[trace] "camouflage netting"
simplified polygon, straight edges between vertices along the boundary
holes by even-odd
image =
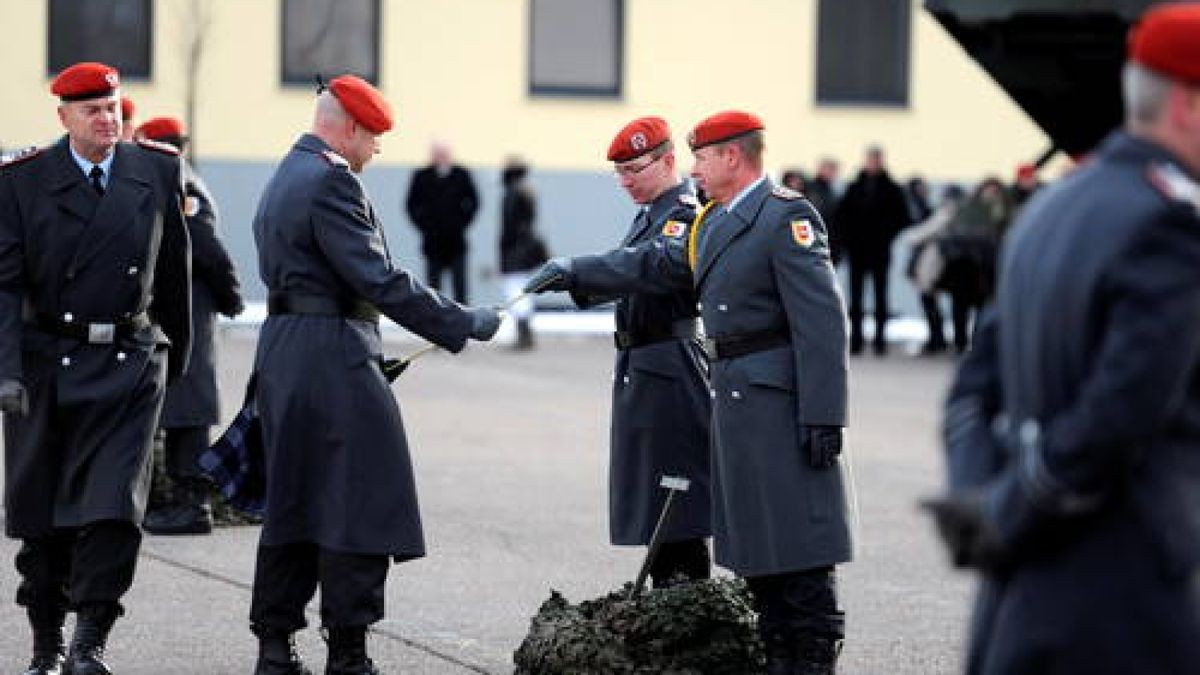
[[[593,675],[608,674],[717,675],[746,675],[763,671],[763,648],[756,631],[749,591],[743,582],[732,578],[679,584],[670,588],[648,591],[632,601],[627,599],[631,584],[602,598],[573,605],[554,590],[532,619],[530,631],[514,656],[516,675]]]

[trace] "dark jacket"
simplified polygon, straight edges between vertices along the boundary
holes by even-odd
[[[185,370],[191,337],[189,245],[181,207],[181,166],[177,152],[155,145],[117,144],[106,193],[99,197],[72,158],[65,137],[54,146],[0,168],[0,379],[20,379],[29,392],[31,408],[27,416],[5,415],[6,532],[15,537],[41,536],[52,527],[75,527],[106,518],[139,522],[148,491],[150,441],[156,426],[165,384]],[[51,328],[44,319],[97,325],[125,321],[146,312],[152,325],[118,333],[112,343],[88,341]]]
[[[697,314],[695,292],[689,287],[670,293],[632,293],[619,296],[615,312],[617,332],[640,341],[657,335],[653,342],[618,350],[614,367],[609,482],[610,534],[613,544],[648,544],[651,538],[667,492],[659,484],[663,474],[690,479],[690,489],[677,500],[663,534],[663,542],[710,536],[711,532],[711,490],[709,448],[710,402],[706,362],[695,329]],[[684,184],[667,191],[636,217],[620,246],[635,246],[650,241],[685,241],[697,208],[695,197]],[[584,309],[609,300],[611,296],[588,294],[591,287],[606,288],[610,282],[602,266],[580,265],[571,297]],[[691,337],[684,335],[684,328],[691,330]]]
[[[1188,673],[1200,660],[1200,608],[1195,601],[1195,581],[1200,561],[1200,319],[1200,186],[1164,148],[1117,132],[1106,141],[1089,164],[1030,200],[1010,233],[1002,259],[995,313],[984,315],[980,341],[991,346],[968,359],[947,409],[954,489],[984,489],[987,527],[1009,551],[1005,564],[989,573],[981,592],[969,663],[971,673],[1033,672],[1050,661],[1062,672]],[[987,429],[1007,430],[994,440]]]
[[[478,195],[468,170],[455,164],[444,177],[432,166],[422,168],[414,173],[406,201],[406,211],[411,221],[423,235],[422,251],[428,259],[440,261],[451,261],[465,253],[467,247],[465,233],[476,213],[479,203]]]
[[[742,576],[759,576],[817,568],[848,561],[853,553],[848,474],[842,459],[833,468],[815,469],[807,463],[800,428],[809,425],[845,426],[847,419],[847,333],[845,309],[829,257],[824,224],[809,202],[798,194],[763,181],[730,211],[708,220],[701,216],[697,227],[712,228],[699,252],[694,273],[688,263],[687,249],[676,242],[651,241],[598,256],[576,258],[578,273],[592,275],[600,268],[610,281],[596,292],[631,290],[657,292],[694,286],[706,335],[716,338],[759,331],[781,331],[787,335],[787,344],[712,363],[711,373],[713,466],[712,471],[715,560]]]
[[[887,172],[883,170],[873,175],[861,170],[855,181],[849,186],[839,202],[835,218],[839,236],[848,256],[866,261],[876,261],[888,258],[893,240],[900,231],[911,223],[908,206],[903,190],[895,183]]]
[[[534,269],[547,260],[548,254],[545,244],[538,235],[535,227],[536,217],[536,202],[532,192],[523,180],[524,172],[517,174],[506,168],[501,211],[501,233],[499,245],[501,273],[525,272]]]
[[[193,335],[191,356],[188,371],[167,389],[159,426],[166,428],[211,426],[219,421],[220,411],[214,338],[216,314],[232,317],[241,312],[244,306],[234,264],[217,234],[218,213],[215,202],[200,176],[185,161],[184,166],[185,201],[184,210],[192,247],[192,313]]]
[[[257,400],[266,457],[267,504],[262,537],[264,546],[307,541],[339,552],[390,555],[403,559],[422,556],[425,550],[412,468],[401,413],[381,370],[381,337],[377,321],[334,316],[280,314],[269,316],[262,329],[256,356]],[[462,349],[471,330],[471,314],[463,307],[425,287],[390,261],[381,225],[361,183],[345,161],[314,135],[303,135],[280,164],[264,191],[253,224],[261,277],[269,291],[367,301],[403,327],[454,353]]]

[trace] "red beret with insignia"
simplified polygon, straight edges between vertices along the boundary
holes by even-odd
[[[104,64],[95,62],[83,62],[72,65],[60,72],[54,79],[50,91],[64,101],[80,101],[110,95],[119,87],[119,75],[116,69]]]
[[[153,140],[161,140],[171,138],[182,138],[186,136],[184,124],[179,119],[172,117],[156,117],[147,121],[137,128],[136,135]]]
[[[725,111],[713,115],[699,122],[689,136],[688,141],[690,146],[693,150],[717,143],[723,142],[751,132],[765,129],[765,125],[759,117],[751,113],[740,111]]]
[[[1200,2],[1161,3],[1148,10],[1130,31],[1128,45],[1129,59],[1147,68],[1168,77],[1196,84],[1200,83]]]
[[[136,109],[134,102],[128,96],[123,96],[121,99],[121,112],[123,121],[129,121],[133,119]]]
[[[378,90],[373,86],[359,77],[351,75],[342,75],[330,81],[329,89],[349,115],[359,124],[372,133],[380,134],[390,130],[393,126],[393,115],[391,107]]]
[[[650,116],[636,119],[623,127],[613,139],[607,153],[607,160],[615,162],[625,162],[640,157],[670,140],[670,130],[666,121],[660,117]]]

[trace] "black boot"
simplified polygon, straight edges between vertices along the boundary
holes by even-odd
[[[525,350],[534,349],[535,343],[531,323],[529,319],[518,319],[516,326],[517,330],[517,340],[514,348],[520,350]]]
[[[762,636],[766,654],[766,675],[792,675],[795,669],[794,646],[791,636],[779,631],[772,631]]]
[[[147,514],[143,522],[143,528],[152,534],[161,535],[206,534],[211,533],[213,524],[207,484],[202,481],[190,481],[178,485],[173,489],[173,502]]]
[[[325,671],[326,675],[381,675],[367,655],[366,644],[367,627],[341,627],[327,629],[328,655],[327,665]]]
[[[836,671],[836,663],[842,647],[842,640],[833,638],[814,636],[806,636],[800,638],[796,643],[796,657],[794,675],[833,675]]]
[[[22,675],[61,675],[65,656],[65,650],[63,634],[63,624],[65,617],[65,611],[58,608],[38,608],[30,607],[27,611],[33,635],[33,654],[29,667]]]
[[[112,675],[111,671],[103,660],[108,635],[120,611],[116,603],[85,603],[78,608],[75,630],[64,669],[64,675]]]
[[[312,675],[311,671],[302,663],[295,646],[292,632],[284,630],[256,626],[252,626],[252,630],[259,639],[259,654],[255,669],[254,675]]]

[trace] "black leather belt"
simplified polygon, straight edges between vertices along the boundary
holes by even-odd
[[[79,321],[70,313],[65,313],[60,317],[38,312],[34,314],[30,323],[40,330],[57,336],[79,340],[91,344],[111,344],[128,337],[137,331],[152,326],[152,322],[146,313],[142,312],[127,319],[109,322],[89,322]]]
[[[613,334],[616,349],[629,349],[675,339],[694,339],[699,337],[699,320],[694,318],[676,320],[668,326],[657,326],[641,331],[618,331]]]
[[[271,292],[268,298],[268,311],[270,315],[293,314],[335,316],[368,321],[376,321],[379,317],[379,311],[368,302],[358,299],[338,298],[327,296],[281,292]]]
[[[764,330],[733,334],[704,339],[703,348],[709,359],[713,361],[736,358],[741,356],[782,346],[790,343],[790,333],[784,327]]]

